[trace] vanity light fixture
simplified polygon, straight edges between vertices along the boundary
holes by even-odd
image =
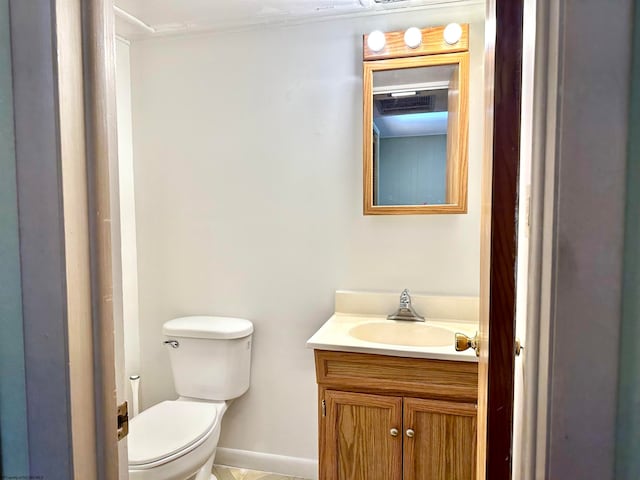
[[[416,27],[412,27],[407,29],[404,35],[404,39],[405,43],[409,48],[414,49],[419,47],[422,43],[422,33],[420,29]]]
[[[385,34],[381,31],[377,30],[372,32],[368,35],[367,44],[370,50],[374,52],[379,52],[383,50],[386,44],[386,39]]]
[[[460,24],[456,23],[449,23],[445,28],[443,34],[444,39],[447,44],[452,45],[456,44],[460,40],[462,36],[462,28]]]
[[[418,42],[412,42],[411,33],[407,31],[410,24],[401,30],[385,32],[386,44],[381,51],[375,52],[369,46],[374,39],[365,34],[362,40],[363,66],[363,177],[363,215],[467,214],[468,209],[468,164],[469,26],[465,24],[449,26],[445,37],[446,25],[420,28],[421,45],[411,49]],[[403,205],[392,201],[385,186],[393,184],[394,178],[384,177],[377,167],[383,154],[378,141],[382,135],[426,135],[435,133],[446,134],[447,149],[440,149],[438,158],[446,167],[446,174],[436,188],[424,184],[409,193]],[[381,115],[394,116],[389,122],[378,121]],[[449,45],[444,38],[455,43]]]

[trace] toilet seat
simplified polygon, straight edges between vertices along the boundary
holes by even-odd
[[[221,417],[220,412],[221,407],[224,403],[184,401],[164,401],[142,412],[131,420],[128,441],[129,468],[138,469],[144,469],[153,468],[171,461],[188,453],[196,448],[204,442],[218,426]]]

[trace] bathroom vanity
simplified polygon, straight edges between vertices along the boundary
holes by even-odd
[[[320,479],[410,480],[425,479],[459,480],[475,478],[477,387],[477,363],[410,358],[315,350],[317,380],[319,387]]]
[[[454,334],[459,331],[470,335],[476,326],[472,320],[459,320],[472,315],[474,299],[450,297],[423,297],[416,300],[427,317],[426,323],[388,321],[385,316],[368,313],[352,313],[359,307],[344,299],[345,293],[338,292],[336,302],[337,311],[308,342],[308,346],[314,348],[318,394],[320,478],[324,480],[470,480],[475,479],[477,410],[478,366],[474,351],[456,352],[454,346]],[[379,310],[386,301],[372,295],[375,301],[367,307]],[[445,315],[446,311],[455,318],[428,319],[435,313]]]

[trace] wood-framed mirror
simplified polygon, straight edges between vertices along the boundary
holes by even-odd
[[[416,214],[461,214],[467,212],[468,128],[468,91],[469,73],[468,26],[464,25],[460,39],[453,46],[442,39],[445,26],[421,30],[423,41],[420,47],[412,49],[398,40],[404,32],[387,32],[388,44],[383,51],[375,53],[370,50],[365,36],[363,79],[364,120],[363,138],[364,215]]]

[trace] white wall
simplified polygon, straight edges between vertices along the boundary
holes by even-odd
[[[477,295],[479,288],[479,210],[482,139],[482,95],[483,6],[470,9],[438,9],[426,13],[392,14],[241,32],[146,40],[132,44],[133,119],[140,299],[141,369],[145,407],[174,396],[167,353],[161,343],[161,324],[174,316],[189,314],[234,315],[251,319],[256,326],[251,391],[234,403],[224,419],[220,446],[306,458],[317,457],[316,390],[312,352],[304,348],[305,341],[332,314],[335,289],[400,291],[406,287],[417,293]],[[465,216],[362,216],[362,154],[361,35],[373,29],[391,30],[474,20],[471,30],[470,160],[469,213]]]
[[[116,82],[117,104],[118,152],[118,165],[121,244],[123,321],[124,327],[124,373],[126,380],[130,375],[139,374],[140,364],[140,351],[138,317],[138,284],[137,261],[136,228],[134,185],[131,103],[130,53],[128,42],[116,39]],[[128,379],[125,383],[127,399],[132,400]]]

